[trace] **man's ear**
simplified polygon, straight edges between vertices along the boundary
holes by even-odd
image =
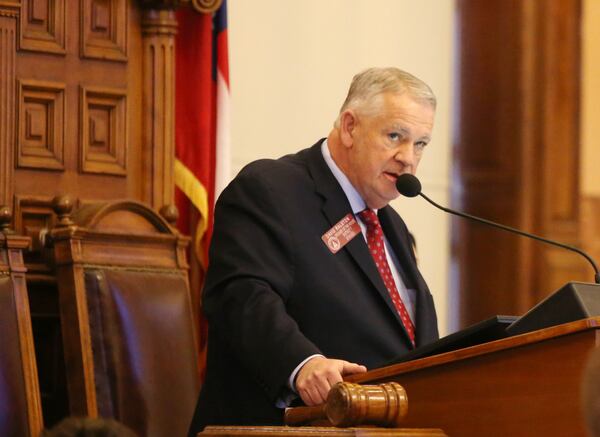
[[[354,133],[357,123],[356,113],[352,109],[347,109],[341,114],[340,119],[340,137],[342,144],[346,147],[351,147],[353,143],[353,139]]]

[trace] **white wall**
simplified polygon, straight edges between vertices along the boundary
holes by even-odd
[[[396,66],[415,74],[431,86],[438,98],[438,109],[432,143],[428,148],[418,173],[427,194],[444,205],[449,203],[448,189],[450,161],[450,121],[453,45],[453,0],[229,0],[230,81],[232,100],[232,163],[234,174],[248,162],[263,157],[276,157],[305,148],[327,135],[344,99],[353,74],[371,66]],[[398,199],[394,204],[417,238],[421,269],[434,295],[438,312],[441,335],[448,332],[450,324],[448,286],[449,240],[448,218],[419,199]]]

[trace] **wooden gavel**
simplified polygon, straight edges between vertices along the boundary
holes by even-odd
[[[361,425],[374,425],[386,427],[398,427],[408,411],[408,401],[406,392],[400,384],[393,382],[376,385],[362,385],[345,382],[339,382],[330,389],[326,402],[320,406],[287,408],[285,412],[285,424],[292,426],[299,426],[319,421],[328,420],[333,426],[344,427]]]

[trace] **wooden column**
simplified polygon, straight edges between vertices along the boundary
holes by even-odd
[[[20,2],[0,0],[0,124],[1,128],[0,133],[0,205],[12,205],[13,187],[14,152],[16,118],[15,113],[15,80],[16,36],[17,21],[19,14]]]
[[[175,61],[174,38],[177,27],[174,11],[170,8],[160,9],[150,9],[143,10],[142,22],[143,34],[143,64],[143,99],[144,103],[143,126],[143,148],[144,164],[143,168],[144,188],[143,200],[156,209],[173,203],[174,189],[173,168],[175,145],[174,117],[175,103]],[[157,1],[152,3],[157,7],[161,3],[170,3]]]
[[[458,121],[456,130],[453,205],[462,210],[570,244],[580,246],[579,137],[580,0],[491,0],[484,2],[457,0],[458,90],[455,112]],[[496,314],[520,314],[569,280],[593,280],[592,268],[578,255],[457,219],[453,223],[453,251],[458,267],[452,282],[460,295],[460,319],[463,326]]]

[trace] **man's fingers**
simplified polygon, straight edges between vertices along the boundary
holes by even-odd
[[[325,401],[330,388],[330,386],[327,380],[314,376],[307,381],[300,393],[305,392],[311,403],[310,405],[319,405]]]
[[[352,374],[359,373],[363,373],[367,371],[367,368],[363,365],[361,365],[354,363],[343,361],[343,366],[341,370],[342,375]]]
[[[308,389],[303,389],[298,392],[299,393],[302,400],[307,406],[312,406],[317,404],[313,399],[312,395]]]
[[[330,389],[333,384],[341,380],[341,376],[337,370],[326,369],[324,370],[317,370],[306,377],[298,388],[301,394],[303,390],[314,406],[326,401]]]
[[[317,397],[316,404],[321,404],[325,402],[327,398],[327,397],[330,387],[327,381],[321,381],[316,385],[315,390],[317,394],[312,398]]]
[[[351,363],[343,360],[329,359],[322,357],[315,357],[307,362],[299,371],[296,381],[296,388],[305,404],[310,405],[318,405],[324,403],[332,386],[343,380],[341,375],[348,374],[366,372],[366,367],[355,363]]]

